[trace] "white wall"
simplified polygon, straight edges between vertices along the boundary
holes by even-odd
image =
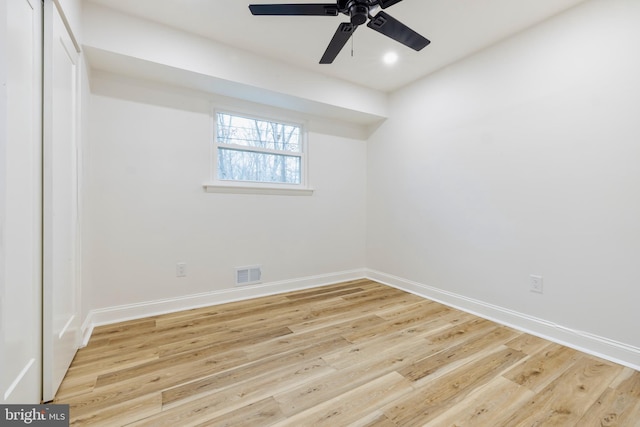
[[[85,169],[85,204],[83,278],[86,304],[94,310],[233,289],[234,267],[258,264],[263,265],[263,282],[271,283],[358,270],[362,274],[365,257],[365,141],[320,132],[328,123],[310,118],[309,153],[310,185],[316,190],[313,196],[206,194],[201,185],[209,180],[212,128],[210,95],[99,73],[91,78],[90,138]],[[187,262],[187,278],[176,278],[176,262]],[[274,115],[274,110],[255,105],[247,106]]]
[[[637,306],[640,299],[640,166],[640,57],[638,53],[640,3],[636,0],[596,0],[585,3],[541,25],[418,82],[393,95],[389,120],[372,136],[368,144],[367,265],[374,277],[464,306],[587,347],[597,352],[611,344],[627,362],[640,367],[640,311]],[[544,275],[544,295],[528,292],[528,275]]]

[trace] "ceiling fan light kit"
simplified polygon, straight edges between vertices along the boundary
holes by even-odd
[[[428,45],[430,41],[421,35],[383,11],[379,11],[374,17],[370,12],[378,7],[385,9],[403,0],[337,0],[337,4],[325,3],[273,4],[252,4],[248,6],[253,15],[286,16],[337,16],[342,13],[350,18],[349,22],[340,23],[324,54],[320,60],[320,64],[331,64],[354,33],[357,27],[366,23],[368,27],[412,49],[419,51]]]

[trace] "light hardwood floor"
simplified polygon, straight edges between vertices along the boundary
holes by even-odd
[[[640,372],[617,365],[368,280],[358,281],[148,318],[96,328],[87,347],[79,350],[55,400],[70,404],[72,426],[296,426],[492,426],[640,426]]]

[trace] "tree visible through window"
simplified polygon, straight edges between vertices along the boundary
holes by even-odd
[[[301,126],[297,125],[241,116],[218,112],[216,121],[217,176],[219,180],[242,181],[270,183],[301,184],[302,178],[303,148]]]

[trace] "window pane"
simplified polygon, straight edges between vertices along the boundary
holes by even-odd
[[[250,147],[258,147],[268,149],[292,152],[301,152],[301,138],[299,126],[231,115],[223,113],[217,113],[217,140],[218,144],[232,144]]]
[[[218,148],[218,179],[223,180],[232,180],[296,184],[300,184],[300,157],[295,156],[277,155],[238,150]]]

